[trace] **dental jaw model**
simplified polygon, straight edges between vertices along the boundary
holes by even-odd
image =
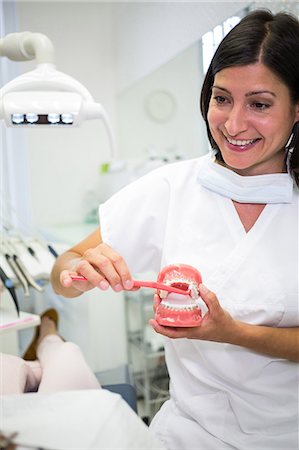
[[[201,275],[194,267],[184,264],[168,265],[159,273],[157,281],[180,289],[186,291],[186,295],[163,291],[157,291],[161,301],[156,310],[155,317],[159,325],[175,327],[189,327],[198,326],[202,319],[202,312],[200,307],[199,294],[199,285],[202,281]]]

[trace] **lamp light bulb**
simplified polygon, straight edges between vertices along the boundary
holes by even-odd
[[[69,113],[64,113],[61,115],[61,119],[63,123],[68,124],[72,124],[74,120],[73,114]]]
[[[60,115],[57,113],[49,113],[47,116],[47,120],[52,124],[54,124],[59,123],[60,119]]]
[[[27,113],[26,116],[26,121],[29,123],[36,123],[38,121],[39,117],[36,113]]]
[[[14,113],[16,114],[12,114],[11,117],[12,123],[17,124],[23,123],[24,121],[24,114]]]

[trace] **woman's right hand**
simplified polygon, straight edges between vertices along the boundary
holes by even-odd
[[[97,230],[81,242],[59,256],[54,265],[51,275],[51,279],[52,285],[56,293],[69,297],[73,297],[77,296],[81,293],[97,287],[102,290],[106,290],[110,287],[116,292],[123,290],[131,290],[133,287],[133,282],[131,274],[124,258],[108,245],[102,242],[100,231]],[[72,275],[81,275],[85,277],[87,281],[78,281],[71,278]]]
[[[118,292],[124,289],[130,289],[133,287],[133,283],[131,275],[126,263],[122,256],[112,249],[108,244],[101,243],[97,246],[86,250],[81,257],[75,260],[71,271],[69,270],[63,270],[60,275],[60,281],[63,286],[66,287],[72,286],[81,291],[84,292],[98,286],[102,290],[106,290],[111,286],[114,291]],[[78,281],[72,280],[71,275],[83,275],[88,281]]]

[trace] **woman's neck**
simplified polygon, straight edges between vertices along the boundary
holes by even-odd
[[[246,232],[248,232],[254,225],[258,219],[260,215],[264,209],[266,205],[267,204],[257,204],[243,203],[239,203],[235,201],[233,201],[234,206],[237,212],[241,222]]]

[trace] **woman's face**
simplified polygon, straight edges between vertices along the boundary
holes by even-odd
[[[217,73],[215,77],[208,113],[208,121],[211,133],[221,152],[225,164],[236,172],[243,175],[254,175],[280,172],[284,171],[285,152],[284,148],[290,136],[293,126],[299,119],[299,105],[292,104],[288,87],[271,71],[264,65],[260,63],[245,66],[226,68]]]

